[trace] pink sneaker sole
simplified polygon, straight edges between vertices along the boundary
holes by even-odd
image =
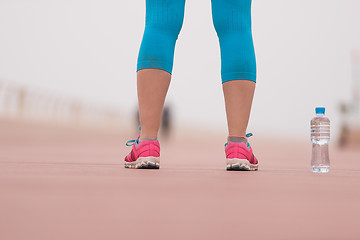
[[[233,159],[226,159],[227,165],[227,170],[230,171],[257,171],[258,169],[258,164],[252,164],[246,159],[241,159],[235,158]]]
[[[160,167],[160,157],[154,157],[151,156],[147,157],[139,157],[136,161],[130,162],[125,162],[124,164],[125,168],[145,169],[159,169]]]

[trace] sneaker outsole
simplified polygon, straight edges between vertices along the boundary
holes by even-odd
[[[158,157],[141,157],[136,160],[138,161],[130,162],[125,162],[124,165],[125,168],[142,169],[159,169],[160,167],[160,158]]]
[[[233,159],[226,159],[227,163],[227,171],[258,171],[258,164],[252,164],[246,159],[239,159],[235,158]]]

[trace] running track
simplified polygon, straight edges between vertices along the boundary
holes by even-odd
[[[141,170],[123,169],[122,158],[129,150],[124,144],[130,134],[126,131],[89,131],[66,128],[57,128],[35,124],[25,124],[1,120],[0,128],[0,240],[28,240],[157,239],[324,239],[360,239],[360,151],[355,149],[342,151],[331,145],[331,158],[332,168],[330,174],[314,174],[309,171],[311,145],[308,139],[298,143],[265,141],[254,138],[252,144],[261,163],[259,172],[226,172],[224,168],[223,137],[208,136],[202,140],[190,133],[188,141],[178,138],[162,143],[161,170]]]

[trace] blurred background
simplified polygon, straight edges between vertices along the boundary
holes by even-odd
[[[253,0],[253,31],[258,70],[257,86],[248,131],[254,134],[250,141],[260,163],[259,173],[225,172],[224,144],[227,136],[227,128],[220,72],[220,48],[212,22],[211,0],[186,0],[184,24],[176,46],[173,76],[165,106],[161,128],[162,159],[160,171],[140,171],[124,169],[122,162],[131,149],[125,147],[125,142],[138,136],[138,117],[136,83],[136,63],[145,23],[145,0],[122,1],[118,0],[0,0],[0,240],[47,239],[238,239],[240,234],[245,239],[360,239],[359,219],[360,183],[360,0]],[[330,173],[321,175],[310,172],[311,147],[310,136],[310,122],[316,106],[326,106],[326,115],[331,119],[330,163]],[[138,229],[134,229],[134,223],[145,223]]]
[[[106,1],[62,0],[45,1],[1,0],[0,8],[0,118],[55,122],[103,125],[116,124],[131,127],[136,125],[137,98],[136,91],[136,61],[144,27],[145,1]],[[360,31],[358,27],[360,2],[356,0],[277,1],[255,0],[253,4],[253,32],[258,65],[258,76],[257,87],[248,131],[259,137],[272,137],[302,139],[309,139],[309,122],[314,113],[314,106],[325,106],[332,123],[332,136],[337,140],[342,136],[344,129],[359,130],[360,62]],[[187,1],[184,24],[177,43],[172,81],[166,103],[170,108],[172,125],[176,129],[188,128],[219,132],[226,135],[226,119],[220,79],[220,51],[216,34],[212,24],[210,0]]]

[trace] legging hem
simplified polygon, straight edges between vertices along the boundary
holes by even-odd
[[[248,80],[256,82],[256,75],[255,73],[247,72],[234,72],[230,73],[222,74],[222,83],[229,81],[236,80]]]
[[[163,70],[171,74],[172,74],[172,64],[170,64],[160,61],[156,61],[150,60],[152,61],[139,61],[137,65],[137,71],[141,70],[142,69],[158,69]]]

